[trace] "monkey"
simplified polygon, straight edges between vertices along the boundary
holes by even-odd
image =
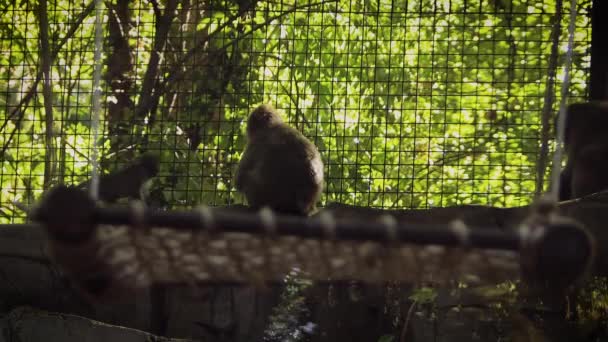
[[[107,204],[112,204],[123,198],[130,199],[143,199],[146,186],[151,178],[155,177],[159,171],[159,156],[149,153],[145,153],[138,159],[128,167],[107,175],[102,175],[99,180],[98,200]],[[20,202],[14,201],[13,205],[17,208],[27,213],[32,213],[32,208]],[[75,186],[74,188],[78,190],[88,190],[91,180],[89,180]]]
[[[608,188],[608,139],[608,102],[600,101],[571,104],[568,108],[568,114],[566,120],[564,142],[564,147],[567,158],[566,165],[560,176],[559,200],[562,201],[582,197]]]
[[[595,193],[608,188],[608,140],[606,143],[598,144],[600,143],[592,144],[583,148],[577,156],[572,168],[571,175],[571,194],[572,198],[578,198]]]
[[[319,199],[323,189],[324,174],[321,156],[316,146],[299,131],[285,123],[275,108],[267,104],[262,104],[253,111],[248,118],[246,131],[247,143],[235,175],[235,186],[238,191],[244,194],[250,208],[257,209],[267,206],[271,209],[281,213],[302,216],[309,216],[316,208],[316,203]]]
[[[98,199],[103,202],[108,203],[114,203],[118,200],[123,198],[134,199],[141,199],[141,193],[146,182],[158,174],[160,166],[159,156],[151,153],[145,153],[130,165],[120,170],[106,175],[102,175],[99,179],[99,184]],[[90,180],[80,184],[75,188],[83,190],[90,186]]]

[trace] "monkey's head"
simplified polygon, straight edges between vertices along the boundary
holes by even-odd
[[[564,142],[567,149],[578,148],[578,146],[583,146],[598,139],[603,139],[605,131],[608,126],[608,101],[593,101],[582,103],[574,103],[568,106],[568,114],[566,118]]]
[[[250,138],[256,134],[256,133],[266,129],[282,125],[283,121],[278,113],[275,108],[270,105],[266,104],[262,104],[253,111],[249,117],[247,125],[247,133]]]
[[[141,165],[150,177],[154,177],[158,174],[160,167],[160,160],[158,155],[148,152],[142,155],[138,161],[138,164]]]

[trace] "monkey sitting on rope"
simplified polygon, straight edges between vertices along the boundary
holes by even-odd
[[[560,184],[559,200],[561,201],[578,198],[608,189],[608,132],[608,102],[590,102],[569,105],[565,130],[564,145],[567,156],[567,163],[561,175]]]
[[[315,145],[300,132],[284,123],[277,111],[269,105],[264,104],[255,109],[249,117],[247,124],[247,136],[248,142],[236,172],[235,179],[236,189],[244,194],[250,207],[254,209],[258,209],[266,206],[280,213],[307,216],[313,212],[322,192],[324,176],[322,159]]]

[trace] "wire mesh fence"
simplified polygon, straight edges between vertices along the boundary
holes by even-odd
[[[381,208],[419,208],[465,204],[508,206],[527,204],[539,188],[537,180],[548,175],[547,160],[554,134],[553,125],[563,73],[569,5],[559,0],[417,1],[247,1],[106,1],[103,20],[104,35],[102,113],[102,139],[92,141],[91,122],[94,31],[94,3],[59,1],[38,3],[20,2],[1,5],[0,18],[0,160],[0,223],[15,223],[25,221],[25,214],[14,202],[32,206],[44,190],[56,184],[81,184],[90,177],[92,148],[100,149],[102,173],[106,174],[133,164],[143,151],[160,155],[160,171],[138,194],[151,206],[167,208],[244,203],[244,198],[234,190],[233,174],[245,144],[245,118],[256,105],[271,102],[291,125],[299,129],[317,145],[325,165],[325,187],[321,205],[334,202]],[[579,0],[569,102],[584,101],[588,95],[591,0]],[[115,182],[107,191],[122,191],[138,180],[128,177]]]

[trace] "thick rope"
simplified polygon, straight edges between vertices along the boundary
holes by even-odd
[[[100,107],[101,93],[100,82],[101,78],[102,58],[101,59],[103,38],[102,26],[103,0],[95,0],[95,8],[96,12],[95,23],[95,38],[94,61],[93,88],[91,123],[91,130],[93,134],[91,165],[91,181],[89,191],[91,197],[96,200],[98,198],[99,186],[99,150],[98,146],[100,115],[101,105]]]
[[[559,198],[560,176],[562,169],[562,163],[563,149],[567,111],[567,103],[570,80],[570,70],[572,61],[574,33],[576,20],[576,8],[577,0],[571,0],[568,33],[568,44],[565,58],[564,79],[562,84],[560,106],[556,130],[555,150],[553,158],[551,181],[551,191],[550,195],[553,200],[557,202]]]

